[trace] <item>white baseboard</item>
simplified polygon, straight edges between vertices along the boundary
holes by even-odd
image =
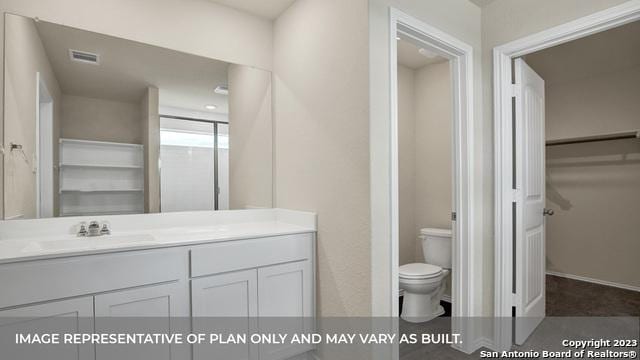
[[[602,280],[586,277],[576,275],[561,273],[553,271],[546,271],[546,274],[575,280],[593,283],[608,286],[629,290],[633,291],[640,292],[640,287],[623,284]]]
[[[451,303],[451,296],[449,295],[444,294],[441,299],[441,301],[448,302],[446,303]],[[405,290],[401,289],[399,291],[399,297],[403,296],[404,295],[404,291]]]
[[[481,337],[476,340],[474,344],[475,349],[474,352],[479,349],[483,347],[493,351],[497,351],[495,345],[494,341],[490,339],[485,337]]]
[[[320,359],[316,353],[315,351],[310,351],[303,354],[298,355],[287,359],[288,360],[320,360]]]

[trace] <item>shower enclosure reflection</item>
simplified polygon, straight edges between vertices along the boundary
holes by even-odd
[[[208,210],[229,210],[229,144],[228,123],[222,122],[160,116],[160,140],[161,208],[162,212],[177,211]]]

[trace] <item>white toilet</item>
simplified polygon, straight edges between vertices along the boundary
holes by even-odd
[[[420,232],[420,238],[426,263],[414,263],[403,265],[399,268],[399,284],[404,294],[401,318],[409,322],[419,323],[428,321],[443,314],[444,310],[440,303],[446,284],[445,279],[449,275],[452,264],[451,241],[452,231],[447,229],[423,228]]]

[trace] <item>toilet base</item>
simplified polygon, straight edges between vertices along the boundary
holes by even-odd
[[[437,311],[430,316],[408,316],[406,317],[403,315],[400,316],[402,320],[412,323],[420,323],[429,321],[442,315],[446,312],[445,311],[442,305],[438,305],[438,307]]]

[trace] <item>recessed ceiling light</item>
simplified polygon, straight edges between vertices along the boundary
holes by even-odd
[[[214,90],[215,93],[222,95],[228,95],[228,86],[226,85],[218,85]]]
[[[214,110],[218,107],[215,105],[211,105],[212,104],[208,105],[205,105],[205,108],[209,110]]]
[[[433,59],[437,57],[438,55],[438,54],[430,50],[424,48],[420,48],[418,51],[420,54],[430,59]]]

